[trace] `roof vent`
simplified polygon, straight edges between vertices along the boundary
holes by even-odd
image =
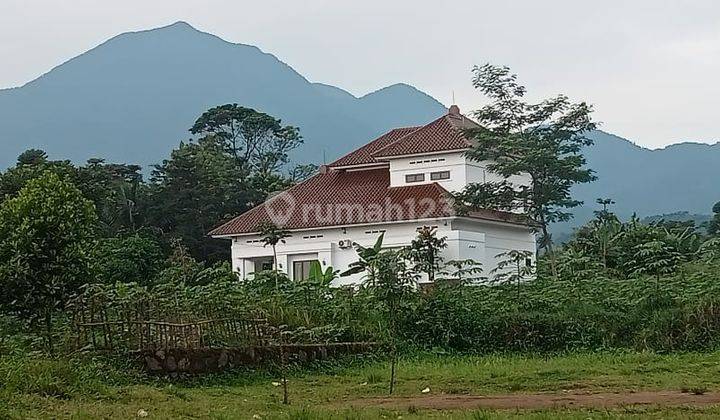
[[[460,111],[458,106],[453,104],[453,105],[450,106],[449,111],[449,115],[459,116],[460,115]]]
[[[321,165],[319,168],[319,173],[322,174],[326,174],[328,171],[328,166],[326,165]]]

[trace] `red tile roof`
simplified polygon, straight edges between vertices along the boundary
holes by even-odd
[[[464,136],[463,129],[477,127],[476,123],[458,113],[456,114],[447,114],[376,151],[371,155],[375,158],[417,154],[469,149],[473,143]]]
[[[454,216],[455,212],[450,204],[448,192],[436,183],[401,187],[390,187],[389,171],[385,168],[357,171],[330,170],[326,173],[321,173],[256,207],[210,232],[210,236],[218,236],[255,233],[259,224],[266,222],[271,222],[290,230],[387,222],[438,218]],[[502,212],[483,211],[469,214],[468,217],[518,224],[524,224],[516,215]]]
[[[338,169],[325,170],[219,227],[210,232],[210,236],[221,236],[254,233],[262,222],[271,222],[290,230],[438,218],[456,216],[455,212],[450,203],[450,194],[437,183],[397,187],[390,187],[389,170],[385,167],[375,169],[349,171]],[[468,149],[472,144],[462,133],[463,128],[478,127],[475,123],[461,115],[455,105],[449,113],[422,127],[410,127],[394,129],[360,148],[333,162],[330,167],[356,166],[377,163],[381,157],[428,153],[450,150]],[[465,217],[516,224],[527,225],[522,216],[510,213],[486,210],[472,212]]]
[[[417,127],[411,127],[397,128],[390,131],[358,149],[349,153],[330,164],[329,166],[334,167],[360,165],[378,163],[372,156],[373,153],[382,148],[396,141],[406,135],[420,128],[419,126]]]

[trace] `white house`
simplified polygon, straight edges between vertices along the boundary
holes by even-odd
[[[326,267],[344,270],[358,258],[352,243],[369,246],[384,232],[384,247],[398,248],[409,244],[420,227],[427,226],[437,227],[437,237],[446,237],[448,246],[443,253],[444,260],[472,259],[483,264],[485,274],[496,266],[496,255],[511,250],[526,250],[535,253],[535,234],[518,214],[486,210],[460,216],[453,209],[447,192],[461,190],[469,183],[480,183],[498,179],[497,175],[487,171],[485,163],[468,159],[463,153],[473,145],[463,134],[463,129],[477,125],[461,114],[454,104],[447,114],[424,126],[394,129],[327,166],[321,167],[319,173],[210,232],[211,237],[231,239],[232,268],[243,278],[258,270],[272,268],[272,249],[264,246],[256,230],[261,222],[272,222],[290,231],[293,235],[277,246],[278,268],[296,280],[307,276],[310,262],[316,260]],[[362,274],[336,279],[336,285],[361,282]],[[524,184],[528,179],[518,177],[511,182]]]

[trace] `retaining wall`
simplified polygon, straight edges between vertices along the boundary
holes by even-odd
[[[331,343],[327,344],[295,344],[282,346],[254,346],[231,348],[213,348],[185,349],[177,348],[141,351],[136,354],[143,362],[145,367],[149,372],[162,374],[215,372],[242,366],[254,366],[280,362],[283,351],[288,362],[304,362],[327,359],[341,355],[366,353],[377,347],[377,343]]]

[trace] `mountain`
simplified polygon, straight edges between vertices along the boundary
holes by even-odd
[[[634,212],[641,216],[686,212],[702,214],[709,214],[714,203],[720,200],[720,143],[712,144],[685,142],[654,150],[641,147],[623,138],[598,130],[590,134],[595,143],[584,151],[589,165],[596,173],[598,181],[574,187],[574,196],[585,202],[585,206],[574,210],[575,217],[572,222],[555,227],[557,231],[567,230],[570,226],[576,226],[592,217],[592,212],[600,207],[594,203],[597,198],[610,198],[617,202],[612,208],[623,218],[629,218]]]
[[[253,46],[231,43],[179,22],[159,29],[122,34],[79,56],[72,59],[22,87],[0,90],[0,170],[13,164],[19,152],[31,147],[44,149],[53,157],[82,162],[91,157],[103,157],[110,161],[148,165],[161,162],[178,143],[191,135],[187,130],[202,112],[215,105],[233,103],[249,106],[281,118],[286,123],[299,126],[306,143],[292,157],[297,163],[329,161],[393,127],[423,124],[446,112],[445,107],[430,96],[406,84],[395,84],[358,98],[338,87],[311,82],[274,56]],[[573,193],[587,205],[574,211],[575,219],[554,229],[562,233],[592,217],[596,197],[611,198],[618,203],[613,207],[621,216],[628,217],[635,211],[641,216],[687,211],[707,215],[713,203],[720,200],[720,144],[681,143],[652,151],[606,132],[592,132],[595,144],[586,150],[589,165],[598,175],[598,181],[576,187]]]
[[[0,90],[0,169],[13,164],[17,155],[29,147],[43,148],[54,158],[66,158],[80,163],[91,157],[102,157],[111,161],[140,163],[146,166],[161,162],[178,143],[190,136],[187,130],[202,112],[215,105],[234,103],[252,107],[282,119],[284,123],[299,126],[306,143],[293,156],[294,161],[322,163],[323,156],[335,157],[393,127],[425,123],[446,112],[443,104],[407,84],[396,84],[358,98],[339,88],[309,81],[286,64],[257,47],[227,42],[213,35],[201,32],[183,21],[172,25],[152,30],[122,34],[79,56],[72,59],[22,87]]]

